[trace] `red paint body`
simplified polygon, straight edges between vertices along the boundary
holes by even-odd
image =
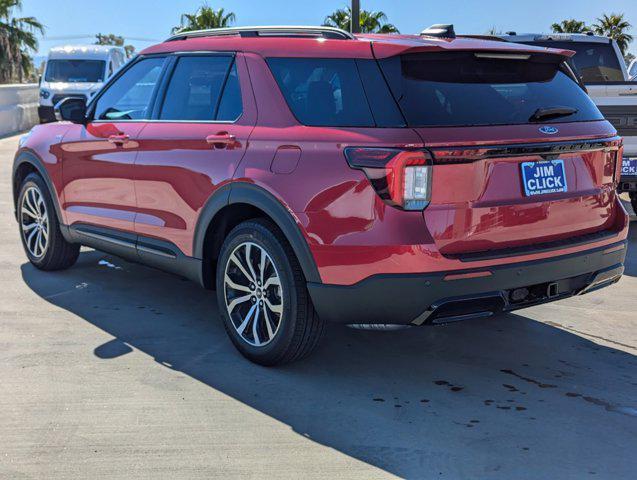
[[[118,229],[172,242],[187,256],[193,256],[195,228],[202,209],[219,187],[232,182],[249,182],[273,194],[293,216],[309,246],[323,283],[350,285],[377,274],[453,271],[534,260],[581,251],[626,239],[627,217],[615,193],[616,151],[562,155],[569,184],[569,193],[542,196],[538,199],[524,197],[518,164],[538,157],[480,159],[467,163],[434,165],[431,204],[423,211],[403,211],[384,204],[362,171],[349,168],[342,151],[348,146],[423,147],[434,149],[440,157],[479,155],[480,151],[461,152],[468,147],[548,142],[535,125],[435,128],[331,128],[302,126],[292,115],[264,59],[271,56],[373,58],[370,40],[349,41],[282,38],[200,38],[162,43],[144,51],[141,55],[182,51],[235,51],[243,101],[243,114],[236,123],[154,122],[95,122],[85,125],[62,123],[36,127],[22,148],[41,157],[55,186],[65,224],[85,223]],[[535,48],[466,39],[423,41],[401,36],[394,38],[367,36],[374,39],[374,53],[382,58],[410,51],[439,50],[539,51]],[[459,261],[458,254],[530,245],[564,239],[610,229],[617,235],[598,242],[546,252],[471,262]],[[617,133],[607,121],[556,124],[561,131],[550,142],[613,138]],[[213,148],[205,137],[226,132],[236,137],[235,143],[223,148]],[[121,145],[108,140],[111,135],[128,135],[128,140]]]

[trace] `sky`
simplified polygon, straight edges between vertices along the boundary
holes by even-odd
[[[628,21],[635,26],[630,33],[636,37],[629,50],[637,55],[637,0],[472,0],[464,1],[444,0],[435,2],[424,0],[361,0],[361,8],[385,12],[389,20],[403,33],[416,33],[434,23],[454,23],[457,33],[485,33],[494,26],[498,31],[537,32],[548,32],[551,24],[570,17],[591,23],[603,13],[624,13]],[[100,2],[83,0],[23,0],[22,16],[34,16],[47,27],[46,36],[41,40],[38,55],[46,55],[52,46],[71,43],[93,43],[95,33],[112,33],[123,36],[139,50],[165,39],[170,33],[171,28],[179,24],[181,14],[194,12],[204,0],[112,0]],[[347,5],[349,0],[206,0],[210,6],[234,12],[237,17],[236,25],[294,24],[299,25],[321,24],[326,16],[336,9]],[[85,36],[84,38],[66,39],[70,36]]]

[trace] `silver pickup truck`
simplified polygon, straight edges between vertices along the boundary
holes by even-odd
[[[637,213],[637,82],[631,80],[620,50],[615,42],[609,38],[587,34],[520,34],[510,32],[498,37],[504,41],[547,47],[554,47],[572,50],[577,53],[571,58],[571,65],[579,75],[589,94],[602,113],[615,127],[624,140],[624,154],[621,179],[619,187],[619,192],[629,192],[633,208]]]

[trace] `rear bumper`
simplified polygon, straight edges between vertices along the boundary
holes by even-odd
[[[308,283],[308,289],[319,316],[328,321],[349,324],[437,324],[517,309],[570,297],[608,286],[618,281],[622,274],[628,244],[623,241],[617,243],[582,252],[535,261],[494,266],[470,270],[424,274],[390,275],[377,275],[350,286]]]

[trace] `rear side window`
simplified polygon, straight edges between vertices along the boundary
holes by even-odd
[[[591,43],[567,41],[538,41],[536,42],[529,42],[529,44],[546,47],[572,50],[577,53],[570,59],[570,62],[581,77],[584,83],[603,83],[607,82],[624,81],[623,72],[619,63],[618,57],[611,43]]]
[[[367,99],[364,85],[355,59],[288,58],[269,58],[268,63],[288,105],[295,116],[302,124],[310,126],[366,127],[378,126]],[[397,110],[385,85],[380,85],[385,91],[385,98],[379,101],[391,102],[388,107],[395,115]],[[380,71],[375,73],[380,79]],[[401,119],[398,113],[398,124]]]
[[[149,106],[165,60],[164,58],[149,58],[138,61],[134,64],[108,87],[96,102],[94,118],[100,120],[137,120],[150,118]]]
[[[221,120],[226,121],[232,121],[237,119],[241,112],[241,96],[234,58],[229,56],[186,56],[179,59],[170,80],[164,99],[159,119],[166,120],[207,121]]]
[[[381,66],[390,84],[393,93],[410,126],[459,126],[520,124],[531,123],[535,114],[544,109],[566,108],[574,111],[570,115],[542,118],[541,122],[565,122],[599,120],[603,118],[596,106],[579,86],[564,70],[559,57],[548,55],[534,55],[529,58],[502,58],[495,55],[480,55],[469,52],[445,52],[441,53],[417,53],[381,60]]]

